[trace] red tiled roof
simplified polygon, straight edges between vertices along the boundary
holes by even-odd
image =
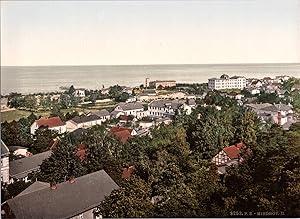
[[[127,168],[123,168],[123,172],[122,173],[121,178],[126,179],[130,177],[133,173],[135,169],[135,167],[133,166],[131,166]]]
[[[85,151],[86,146],[82,144],[80,144],[77,146],[77,150],[76,155],[81,159],[79,160],[83,160],[84,159],[86,154],[86,149]]]
[[[129,120],[128,116],[124,115],[120,115],[119,119],[120,117],[120,120],[124,120],[128,121]]]
[[[110,130],[111,133],[114,134],[121,131],[125,131],[125,130],[129,131],[130,135],[131,133],[133,130],[133,129],[122,127],[112,127]]]
[[[122,131],[121,131],[113,133],[113,135],[117,137],[120,142],[124,144],[124,143],[128,142],[126,141],[132,137],[130,132],[128,130],[124,130]]]
[[[61,117],[52,117],[50,118],[40,118],[40,119],[35,121],[36,123],[39,127],[42,126],[48,126],[50,128],[58,126],[60,126],[64,125],[64,122],[59,118]]]
[[[234,159],[238,158],[240,153],[241,149],[245,147],[246,146],[242,143],[237,143],[239,144],[228,146],[230,147],[226,147],[223,149],[225,153],[229,156],[230,159]]]

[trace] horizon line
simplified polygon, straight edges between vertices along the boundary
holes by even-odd
[[[186,64],[188,63],[172,64],[88,64],[78,65],[74,64],[54,65],[0,65],[2,67],[68,67],[87,66],[151,66],[155,65],[159,66],[168,65],[253,65],[262,64],[266,65],[271,64],[300,64],[300,62],[262,62],[260,63],[194,63]]]

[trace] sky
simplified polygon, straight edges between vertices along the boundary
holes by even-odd
[[[300,0],[205,0],[196,1],[53,1],[1,1],[1,66],[69,65],[128,65],[157,64],[204,64],[227,63],[291,63],[300,62]]]

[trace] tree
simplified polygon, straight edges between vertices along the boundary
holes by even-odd
[[[116,96],[115,100],[119,102],[124,102],[129,98],[129,94],[126,92],[121,93],[119,96]]]
[[[113,85],[115,86],[111,86],[109,89],[109,93],[108,91],[110,97],[114,99],[115,99],[122,94],[122,88],[118,85]]]
[[[127,218],[148,217],[148,218],[152,216],[152,211],[153,205],[152,205],[150,196],[151,194],[151,190],[149,185],[139,178],[134,176],[127,181],[129,182],[124,182],[122,186],[118,190],[114,190],[110,195],[111,196],[106,197],[99,207],[100,211],[99,214],[104,217],[115,218]]]
[[[48,159],[44,160],[40,167],[41,172],[38,177],[40,180],[48,182],[58,182],[56,183],[62,182],[68,180],[70,176],[79,177],[87,173],[80,159],[76,154],[77,150],[77,147],[68,143],[65,141],[60,141],[57,146],[55,150],[53,150],[52,154]]]
[[[28,149],[34,154],[44,152],[48,150],[52,145],[54,141],[52,140],[56,138],[57,134],[58,133],[54,131],[47,128],[49,127],[41,126],[35,132],[33,145]]]
[[[73,85],[71,85],[70,88],[69,88],[67,93],[71,96],[73,96],[75,93],[75,89]]]

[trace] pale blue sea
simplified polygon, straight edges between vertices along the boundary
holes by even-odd
[[[208,78],[217,77],[225,73],[231,76],[240,75],[253,78],[253,77],[262,78],[266,76],[274,77],[278,75],[286,75],[300,77],[300,63],[296,64],[227,64],[217,65],[213,64],[177,65],[145,65],[87,66],[56,66],[16,67],[12,66],[6,67],[1,67],[1,94],[7,94],[11,92],[29,93],[42,92],[58,91],[60,87],[73,85],[76,87],[92,89],[101,89],[103,84],[106,87],[116,84],[130,86],[137,86],[144,83],[146,76],[151,80],[176,80],[177,82],[196,83],[200,83],[207,82]]]

